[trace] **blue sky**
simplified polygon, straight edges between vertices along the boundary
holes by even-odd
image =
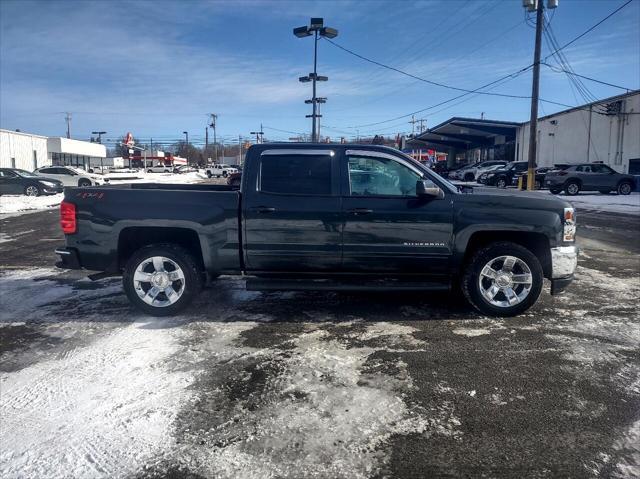
[[[437,82],[472,89],[532,63],[534,29],[526,23],[520,0],[338,1],[251,1],[243,2],[149,1],[33,1],[0,0],[0,126],[53,136],[65,134],[64,111],[72,112],[72,138],[88,139],[92,130],[106,130],[111,139],[130,131],[136,136],[164,141],[181,138],[185,129],[196,142],[203,140],[208,112],[219,113],[218,134],[227,141],[264,126],[266,139],[285,139],[310,129],[309,110],[310,84],[302,84],[296,79],[312,70],[312,38],[296,39],[291,28],[308,23],[310,16],[321,16],[341,33],[335,41],[355,52]],[[319,85],[319,95],[329,97],[323,108],[323,133],[333,137],[411,132],[407,118],[365,127],[418,110],[455,96],[457,92],[417,81],[366,63],[323,41],[319,44],[319,73],[329,76],[330,81]],[[601,26],[563,51],[576,72],[634,89],[640,88],[640,0],[636,0]],[[518,121],[528,120],[529,100],[477,95],[416,115],[432,126],[454,115]],[[552,13],[551,25],[560,44],[566,43],[622,4],[624,0],[560,0],[560,7]],[[541,97],[573,105],[585,103],[571,88],[566,76],[542,67]],[[491,91],[530,96],[531,71],[498,86]],[[599,98],[622,93],[619,89],[584,81],[593,95]],[[541,104],[540,115],[563,109],[549,104]]]

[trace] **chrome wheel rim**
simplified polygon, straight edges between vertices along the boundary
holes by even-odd
[[[578,187],[577,185],[572,183],[567,188],[568,192],[571,194],[576,194],[578,191]]]
[[[38,188],[34,186],[28,186],[25,191],[26,195],[29,196],[37,196],[38,194]]]
[[[620,186],[620,193],[625,194],[625,195],[630,193],[631,187],[629,184],[626,183]]]
[[[138,295],[145,303],[155,307],[167,307],[177,302],[183,294],[185,289],[185,277],[184,273],[178,264],[170,258],[159,256],[154,256],[144,260],[139,264],[134,273],[133,281],[135,290]]]
[[[506,187],[506,181],[504,180],[498,180],[497,185],[497,187],[502,188]]]
[[[478,281],[480,291],[484,299],[490,304],[497,307],[504,308],[512,307],[519,304],[527,298],[532,288],[533,283],[531,271],[527,264],[522,260],[514,256],[499,256],[489,261],[481,270]]]

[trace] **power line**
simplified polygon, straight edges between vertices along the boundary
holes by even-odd
[[[629,0],[623,4],[604,18],[573,39],[564,45],[545,57],[541,62],[542,63],[559,51],[563,50],[578,40],[586,35],[617,13],[631,3],[634,0]]]
[[[470,93],[474,93],[477,91],[452,86],[426,79],[399,69],[368,58],[340,45],[337,43],[329,39],[324,39],[338,48],[346,52],[363,60],[381,67],[387,69],[391,70],[404,75],[429,84],[453,90]],[[498,93],[480,92],[482,94],[512,98],[530,98],[529,96],[505,94]]]
[[[628,92],[632,91],[633,89],[614,84],[603,81],[590,77],[583,75],[578,74],[574,71],[569,71],[564,69],[557,66],[554,66],[544,62],[541,62],[541,64],[546,66],[553,71],[559,73],[564,73],[573,76],[585,79],[593,82],[620,89],[625,90]]]

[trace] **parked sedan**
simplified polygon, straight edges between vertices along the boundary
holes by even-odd
[[[182,166],[178,166],[173,169],[173,173],[181,174],[188,173],[199,172],[198,168],[193,167],[188,165],[180,165]]]
[[[39,176],[24,170],[11,168],[0,168],[0,195],[20,195],[35,196],[56,194],[63,192],[63,184],[59,180]]]
[[[504,167],[481,175],[479,181],[484,184],[501,188],[506,188],[507,186],[512,184],[514,178],[518,175],[526,171],[529,163],[520,161],[521,162],[513,162],[509,163]]]
[[[39,176],[44,176],[56,179],[63,183],[64,186],[81,187],[85,187],[95,185],[101,185],[109,182],[109,179],[96,174],[89,173],[81,169],[68,166],[48,166],[36,169],[34,173]]]
[[[563,164],[558,164],[551,167],[540,167],[535,170],[535,189],[540,189],[543,187],[546,174],[552,171],[558,171],[563,170],[569,167],[571,165]],[[519,178],[522,178],[522,183],[525,187],[527,184],[527,179],[528,175],[526,171],[525,172],[517,176],[513,180],[513,184],[517,185],[519,181]]]
[[[552,193],[557,194],[564,190],[567,195],[575,195],[582,191],[598,191],[605,194],[615,190],[621,195],[629,195],[634,189],[634,176],[623,174],[617,172],[608,166],[600,163],[588,163],[584,164],[573,165],[561,171],[555,171],[547,173],[544,184]]]
[[[485,161],[483,162],[479,162],[460,169],[455,172],[450,176],[451,178],[466,181],[468,182],[475,181],[479,175],[483,172],[485,168],[498,165],[503,166],[508,163],[504,161]]]

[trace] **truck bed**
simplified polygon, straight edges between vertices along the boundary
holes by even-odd
[[[99,271],[117,272],[122,270],[122,256],[151,234],[157,242],[170,241],[175,237],[186,237],[199,244],[202,254],[201,260],[205,269],[213,273],[240,271],[239,215],[240,193],[227,185],[193,184],[151,184],[111,185],[102,187],[65,188],[65,201],[75,205],[77,214],[77,233],[67,236],[67,247],[79,249],[79,260],[84,268]]]

